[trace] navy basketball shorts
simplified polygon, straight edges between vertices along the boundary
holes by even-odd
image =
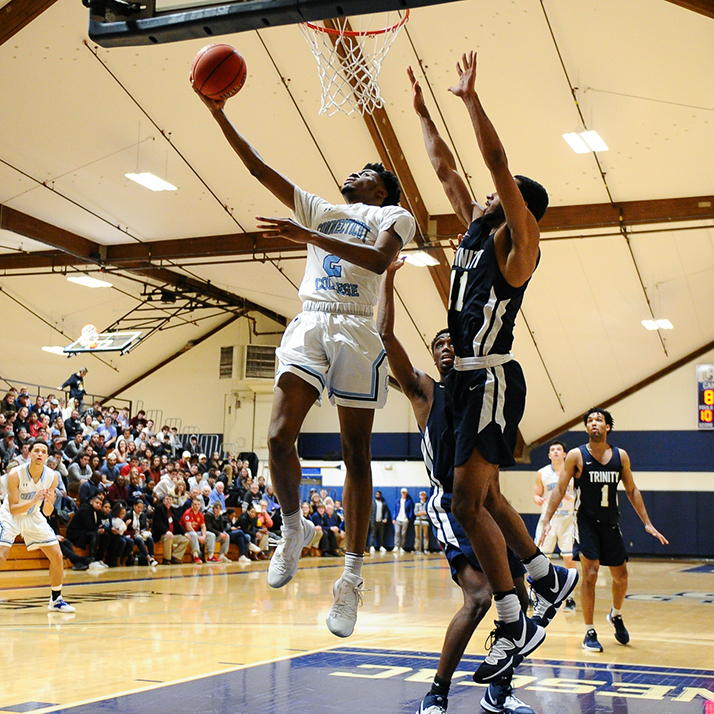
[[[625,563],[628,559],[621,531],[618,524],[611,524],[600,522],[582,513],[578,513],[575,518],[573,538],[573,560],[580,560],[580,554],[590,560],[598,561],[603,565],[616,567]]]
[[[476,448],[488,463],[505,467],[515,465],[514,453],[517,441],[518,427],[525,409],[526,386],[522,368],[514,359],[502,365],[467,371],[452,371],[445,380],[448,401],[447,412],[451,412],[456,443],[454,465],[460,466],[467,462]]]

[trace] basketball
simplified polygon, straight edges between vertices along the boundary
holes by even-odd
[[[231,45],[219,43],[215,43],[202,48],[195,57],[192,65],[191,76],[193,83],[200,93],[209,98],[219,100],[228,98],[236,94],[242,87],[246,79],[247,69],[244,59]]]

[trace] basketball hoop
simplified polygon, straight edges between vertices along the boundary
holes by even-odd
[[[81,335],[78,341],[83,347],[90,349],[96,347],[99,339],[99,333],[96,327],[89,323],[88,325],[84,326],[81,332]]]
[[[347,17],[329,20],[320,25],[307,22],[300,25],[303,33],[317,62],[322,92],[320,114],[334,115],[339,110],[349,115],[356,111],[362,114],[371,114],[383,104],[378,81],[382,63],[401,29],[409,19],[410,12],[407,8],[404,12],[391,12],[358,16],[358,29],[352,29]],[[375,18],[386,19],[385,25],[377,29],[370,28]]]

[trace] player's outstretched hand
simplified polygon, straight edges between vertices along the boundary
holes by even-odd
[[[472,51],[467,54],[463,54],[461,62],[456,65],[457,70],[459,77],[459,83],[449,88],[449,91],[462,98],[475,92],[475,85],[477,61],[477,57],[476,52]]]
[[[645,530],[654,537],[658,539],[663,545],[669,545],[669,541],[652,525],[645,525]]]
[[[456,252],[458,249],[464,237],[464,234],[458,234],[457,239],[455,242],[453,239],[449,239],[449,243],[453,251]]]
[[[419,116],[429,118],[429,113],[424,100],[423,92],[415,76],[411,66],[407,67],[407,73],[411,83],[413,96],[413,105],[416,112]]]
[[[543,544],[552,527],[550,521],[542,523],[544,524],[542,529],[541,536],[538,541],[537,546],[540,548]]]
[[[277,218],[261,217],[256,217],[259,222],[258,229],[263,232],[263,236],[267,238],[282,238],[290,240],[297,243],[306,244],[310,243],[314,233],[293,219],[291,218]]]
[[[212,99],[202,94],[195,85],[192,77],[189,77],[189,80],[193,89],[199,97],[211,112],[217,112],[223,110],[225,105],[226,101],[225,99]]]
[[[406,261],[406,257],[402,255],[398,255],[392,263],[387,267],[386,273],[392,275],[404,265]]]

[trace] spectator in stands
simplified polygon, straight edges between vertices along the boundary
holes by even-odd
[[[130,494],[128,486],[126,485],[124,477],[119,474],[114,482],[110,486],[107,492],[107,500],[113,505],[118,502],[128,503]]]
[[[37,395],[35,399],[35,403],[30,407],[31,414],[33,412],[37,413],[38,417],[39,417],[44,413],[43,409],[44,405],[44,399],[41,395]]]
[[[181,519],[181,524],[190,543],[194,563],[201,563],[201,551],[209,562],[215,562],[215,534],[207,532],[206,528],[204,515],[202,511],[202,501],[199,499],[194,499],[191,503],[191,508],[185,511]]]
[[[118,430],[120,430],[123,432],[130,429],[129,408],[124,406],[120,412],[116,414],[116,422],[118,426]]]
[[[201,505],[201,509],[205,514],[210,508],[212,503],[210,496],[212,490],[210,486],[207,482],[202,482],[200,494],[198,499]]]
[[[105,416],[102,424],[97,427],[97,433],[104,436],[104,445],[108,450],[113,449],[117,438],[117,433],[111,415]]]
[[[415,553],[427,553],[429,549],[429,536],[430,524],[427,512],[427,495],[426,491],[421,491],[419,495],[419,501],[415,502],[414,508],[415,540]]]
[[[180,522],[181,516],[173,506],[173,498],[167,495],[162,501],[157,504],[154,510],[152,525],[152,534],[155,543],[161,542],[163,546],[163,565],[180,563],[189,544],[189,540],[185,535]]]
[[[71,413],[70,417],[64,421],[65,434],[67,439],[74,439],[75,434],[79,433],[82,434],[83,430],[82,424],[80,420],[80,412],[75,408]]]
[[[80,504],[90,502],[99,493],[104,500],[106,492],[106,488],[103,482],[101,473],[98,471],[93,471],[88,480],[83,481],[79,487],[78,496]]]
[[[127,477],[132,469],[139,471],[139,458],[135,455],[129,455],[127,462],[122,465],[120,471],[121,475]]]
[[[191,455],[197,455],[201,453],[201,449],[198,443],[198,439],[197,435],[193,434],[189,437],[189,442],[185,449],[190,452]]]
[[[321,529],[316,531],[310,544],[304,547],[301,556],[311,555],[312,556],[319,555],[320,553],[318,548],[323,535]],[[302,514],[304,519],[312,520],[312,510],[309,501],[304,501],[301,505]]]
[[[161,501],[166,495],[170,495],[175,504],[176,490],[176,482],[177,478],[175,474],[167,472],[162,475],[157,479],[152,475],[152,471],[150,469],[146,477],[156,481],[156,485],[154,491],[155,496]]]
[[[116,456],[112,453],[108,453],[105,461],[100,470],[108,481],[114,482],[121,473],[121,468],[116,461]]]
[[[96,444],[93,445],[94,452],[102,459],[105,459],[107,454],[107,450],[103,443],[105,438],[103,434],[96,434]]]
[[[38,432],[41,426],[37,412],[29,411],[27,419],[27,429],[29,433],[31,438],[35,439],[38,435]]]
[[[244,493],[242,507],[243,511],[247,510],[252,506],[257,510],[259,508],[261,497],[257,483],[251,483],[249,489]]]
[[[186,487],[186,483],[183,478],[179,476],[176,481],[175,488],[174,505],[180,510],[182,510],[188,499],[188,496]]]
[[[29,396],[29,391],[27,387],[22,387],[16,399],[15,404],[15,411],[18,412],[24,406],[28,408],[28,414],[31,406]]]
[[[107,566],[97,558],[100,546],[104,545],[103,541],[108,537],[102,524],[101,512],[103,501],[102,494],[96,494],[89,503],[82,503],[67,527],[66,538],[72,546],[83,549],[89,549],[90,568],[100,568]]]
[[[271,517],[266,508],[267,504],[264,500],[261,500],[258,507],[256,508],[257,518],[258,516],[257,524],[258,528],[269,532],[273,530],[274,524]]]
[[[101,472],[101,468],[103,463],[101,458],[97,454],[93,453],[93,449],[88,446],[85,451],[89,457],[89,465],[93,474],[96,470],[101,473],[103,482],[107,481],[105,477]],[[108,481],[107,486],[108,488]]]
[[[154,453],[162,457],[162,459],[167,459],[172,456],[173,452],[170,435],[168,434],[162,435],[158,437],[156,445],[154,448]]]
[[[342,524],[345,519],[343,506],[340,500],[335,500],[334,505],[335,512],[339,519]]]
[[[321,539],[319,543],[319,547],[324,557],[337,557],[337,539],[336,534],[332,531],[327,519],[326,514],[325,503],[319,502],[316,506],[316,511],[311,515],[311,519],[315,525],[317,531],[321,532]]]
[[[221,471],[224,464],[218,451],[214,451],[211,456],[209,460],[209,466],[217,470],[217,471]]]
[[[268,537],[267,529],[264,530],[258,527],[258,515],[256,509],[251,505],[248,510],[243,512],[239,518],[238,523],[241,529],[250,536],[252,543],[257,546],[260,552],[256,553],[257,560],[266,560],[270,558],[267,554],[268,546]],[[255,552],[253,548],[251,552]]]
[[[83,452],[87,444],[81,432],[77,432],[71,440],[67,441],[66,445],[64,448],[64,456],[70,463],[76,459],[82,451]]]
[[[88,480],[92,475],[92,471],[89,465],[89,455],[86,450],[78,455],[78,458],[68,467],[68,477],[69,481],[68,485],[71,494],[78,492],[80,485],[83,481]]]
[[[220,502],[216,501],[205,515],[205,524],[208,533],[212,533],[220,546],[219,558],[215,558],[215,552],[213,556],[214,561],[219,560],[222,562],[231,562],[227,555],[230,544],[230,538],[228,532],[228,521],[222,511]]]
[[[176,456],[183,448],[181,440],[178,431],[178,427],[172,427],[170,430],[172,447],[174,456]]]
[[[87,367],[82,367],[78,372],[71,375],[58,389],[63,390],[69,386],[70,392],[70,398],[75,399],[77,403],[77,409],[81,412],[83,409],[83,402],[86,392],[83,381],[88,371]]]
[[[143,488],[140,483],[140,478],[138,468],[134,467],[128,472],[129,480],[128,486],[129,494],[127,502],[129,507],[133,507],[134,503],[138,501],[142,501],[146,507],[147,503],[146,495]]]
[[[152,478],[157,484],[157,488],[162,475],[162,470],[161,459],[159,455],[155,455],[151,457],[150,463],[149,470],[147,477]]]
[[[58,399],[53,395],[48,395],[47,401],[49,404],[49,408],[50,422],[54,423],[57,417],[62,417],[62,410],[61,405]]]
[[[130,419],[129,424],[133,431],[138,434],[147,424],[146,415],[145,411],[141,408],[134,417]]]
[[[383,498],[381,491],[377,490],[375,496],[372,506],[370,525],[370,532],[368,538],[368,542],[370,545],[370,552],[374,553],[377,548],[382,552],[387,552],[384,543],[384,535],[386,526],[391,516],[387,503]]]
[[[113,451],[109,452],[108,457],[111,453],[115,458],[117,463],[121,469],[128,462],[129,458],[127,440],[122,440],[117,442]]]
[[[127,449],[129,443],[133,441],[132,432],[130,426],[122,429],[121,433],[117,436],[117,446],[123,442],[127,444]]]
[[[200,493],[203,487],[204,483],[203,475],[199,473],[197,464],[191,464],[189,468],[189,477],[187,483],[188,490],[198,489]]]
[[[52,423],[50,431],[51,438],[60,437],[67,441],[67,434],[62,416],[61,414],[52,419]]]
[[[394,548],[395,552],[404,553],[405,551],[404,547],[408,528],[410,523],[414,521],[414,503],[406,488],[402,488],[400,494],[400,499],[396,502],[394,512],[395,516],[393,521],[395,532],[395,537]]]
[[[60,475],[63,484],[66,490],[68,483],[68,472],[64,462],[63,452],[61,448],[61,441],[59,446],[56,442],[51,451],[51,456],[54,460],[56,464],[54,468]]]
[[[201,453],[198,457],[198,469],[201,474],[205,474],[208,472],[209,468],[208,462],[206,454]]]
[[[313,514],[317,513],[317,509],[319,505],[325,505],[321,498],[319,493],[315,492],[311,493],[310,499],[311,507]]]
[[[20,430],[23,429],[29,434],[30,430],[28,421],[29,411],[29,407],[23,406],[17,411],[13,425],[13,429],[17,438]]]
[[[0,460],[2,464],[2,468],[5,469],[10,461],[14,459],[18,452],[16,445],[14,434],[11,430],[3,435],[2,443],[0,443]]]
[[[137,560],[139,565],[144,566],[148,565],[153,567],[159,564],[154,557],[154,543],[147,515],[144,511],[145,506],[143,500],[136,500],[130,512],[126,515],[125,520],[127,528],[125,535],[131,538],[138,549],[139,553]]]
[[[331,498],[328,497],[325,507],[325,517],[324,521],[331,533],[334,534],[337,547],[333,550],[337,553],[342,550],[342,546],[345,536],[345,532],[342,526],[342,521],[335,512],[335,508]]]
[[[97,428],[98,422],[96,423],[91,414],[85,413],[82,419],[82,437],[88,440]]]
[[[133,565],[133,554],[134,543],[133,538],[125,535],[127,529],[127,525],[125,521],[126,513],[126,505],[124,501],[119,501],[110,506],[110,530],[111,534],[110,541],[110,546],[107,564],[111,567],[125,565]],[[103,510],[105,510],[109,502],[105,502]]]
[[[258,553],[260,549],[252,544],[250,536],[242,530],[238,522],[238,517],[234,509],[228,508],[225,515],[227,522],[227,530],[229,537],[231,543],[236,545],[239,551],[239,557],[238,562],[247,564],[256,558],[251,549],[251,545]],[[245,554],[250,553],[250,558]]]
[[[222,514],[226,511],[226,499],[224,491],[224,486],[221,481],[217,481],[213,489],[209,492],[209,496],[211,507],[212,509],[216,501],[220,505]]]
[[[15,393],[12,391],[8,391],[5,395],[0,406],[3,415],[16,412],[15,405]]]

